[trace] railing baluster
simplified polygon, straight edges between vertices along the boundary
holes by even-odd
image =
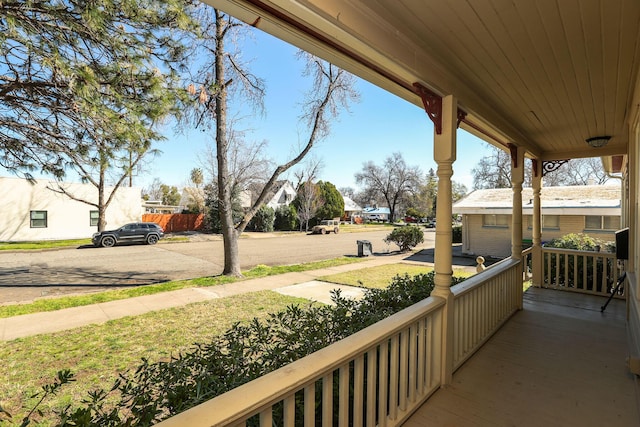
[[[322,419],[323,425],[332,425],[333,407],[333,372],[330,372],[322,378]]]
[[[389,402],[388,407],[390,420],[394,420],[397,418],[398,400],[399,373],[397,368],[399,364],[399,335],[394,335],[390,341],[390,359],[389,364],[390,368],[389,377]]]
[[[283,417],[284,419],[284,427],[295,427],[295,394],[292,394],[284,399]]]
[[[409,371],[409,337],[411,337],[414,330],[414,328],[411,324],[401,335],[400,348],[400,373],[399,396],[398,404],[401,411],[405,411],[407,408],[407,400],[409,391],[408,388],[408,384],[412,376]]]
[[[259,419],[260,427],[272,427],[273,422],[272,413],[272,407],[270,407],[260,412],[259,417]]]
[[[372,427],[376,425],[376,390],[377,386],[376,377],[378,359],[377,356],[377,348],[373,348],[367,352],[367,390],[366,423],[368,427]]]
[[[389,386],[388,373],[389,375],[388,363],[389,345],[388,341],[383,341],[380,346],[379,354],[378,391],[379,396],[378,403],[378,426],[383,427],[387,425],[387,410],[389,391]]]
[[[418,375],[417,390],[420,397],[425,393],[425,385],[430,385],[433,377],[433,371],[431,371],[432,361],[426,356],[426,346],[431,344],[432,338],[432,322],[422,319],[419,321],[417,359]]]
[[[315,425],[315,383],[312,383],[304,388],[304,427],[311,427]]]
[[[409,334],[408,335],[408,356],[409,360],[408,371],[408,402],[412,403],[416,401],[416,395],[418,376],[418,358],[419,356],[417,352],[418,343],[417,342],[420,338],[420,330],[421,322],[419,321],[412,326]]]
[[[364,355],[361,355],[354,359],[354,368],[353,381],[354,385],[353,392],[353,424],[355,427],[359,427],[363,426],[364,394],[365,394],[364,383]]]
[[[349,364],[342,366],[339,370],[339,398],[338,419],[338,423],[339,427],[345,427],[349,425],[349,404],[350,398],[349,393],[350,373]]]

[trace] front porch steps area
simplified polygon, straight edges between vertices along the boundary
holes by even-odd
[[[638,379],[628,371],[625,360],[628,352],[625,326],[626,306],[624,300],[613,300],[602,314],[600,308],[607,300],[601,297],[545,289],[531,288],[524,294],[524,310],[517,313],[468,361],[454,374],[453,384],[437,391],[403,426],[409,427],[418,426],[492,426],[544,427],[593,426],[640,427]]]

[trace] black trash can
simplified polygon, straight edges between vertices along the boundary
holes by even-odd
[[[358,257],[362,257],[371,255],[372,253],[372,245],[370,241],[366,240],[357,240],[358,248]]]

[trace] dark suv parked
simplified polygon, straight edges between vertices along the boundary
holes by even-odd
[[[127,224],[116,230],[104,231],[93,234],[92,241],[94,246],[111,247],[117,244],[133,242],[151,244],[157,243],[164,235],[163,229],[156,223],[140,222]]]

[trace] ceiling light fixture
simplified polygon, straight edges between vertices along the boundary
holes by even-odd
[[[608,142],[610,140],[611,136],[595,136],[597,137],[593,137],[586,139],[586,143],[590,146],[594,148],[597,148],[605,146]]]

